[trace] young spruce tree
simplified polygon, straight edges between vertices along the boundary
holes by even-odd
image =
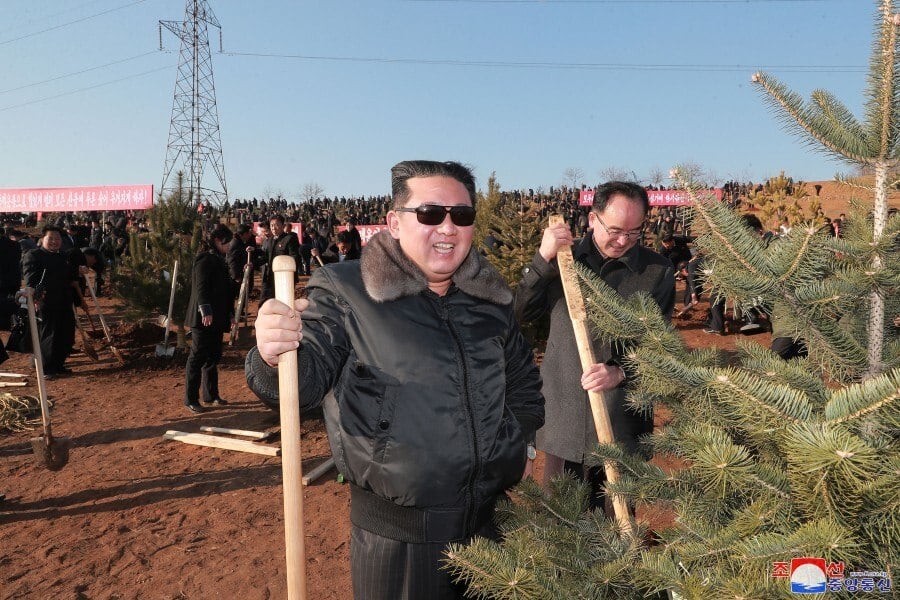
[[[123,262],[123,268],[116,279],[117,292],[125,301],[130,313],[140,318],[153,317],[167,313],[172,281],[163,274],[171,276],[175,260],[180,261],[171,321],[179,328],[178,343],[180,348],[183,344],[183,321],[189,298],[193,260],[201,237],[201,223],[190,193],[185,193],[179,173],[178,186],[167,198],[160,197],[155,205],[146,211],[149,233],[132,234],[129,241],[129,254]]]
[[[875,170],[874,210],[855,213],[840,240],[819,233],[814,225],[795,226],[789,235],[768,246],[729,209],[709,199],[696,198],[693,223],[702,233],[696,242],[708,256],[706,274],[717,290],[746,306],[761,306],[809,349],[809,357],[787,361],[755,343],[743,342],[735,358],[713,349],[688,351],[646,295],[623,301],[601,281],[581,273],[586,300],[598,337],[624,346],[634,381],[628,397],[636,411],[667,406],[674,419],[648,441],[657,455],[675,455],[685,466],[670,472],[606,445],[598,448],[596,458],[616,461],[623,479],[608,492],[626,496],[645,515],[648,507],[668,507],[674,517],[668,526],[655,522],[654,546],[645,546],[646,528],[627,538],[604,515],[584,511],[586,489],[570,480],[558,480],[547,495],[531,481],[517,487],[515,502],[500,509],[502,544],[482,540],[451,549],[449,567],[468,585],[471,597],[520,599],[645,598],[664,591],[691,599],[793,598],[786,580],[772,577],[774,564],[805,556],[844,563],[844,571],[888,572],[872,592],[887,594],[886,580],[895,582],[900,541],[900,346],[894,324],[900,293],[900,218],[887,215],[887,188],[900,156],[900,76],[897,72],[897,30],[900,20],[892,0],[881,0],[864,121],[859,121],[831,94],[817,90],[808,104],[765,72],[753,76],[780,116],[816,146],[851,163]],[[828,595],[839,599],[859,596],[838,583]]]

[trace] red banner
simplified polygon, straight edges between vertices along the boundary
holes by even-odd
[[[377,233],[388,228],[386,224],[372,224],[370,225],[355,225],[360,234],[362,246],[365,246],[371,238]],[[347,230],[347,225],[343,225],[338,227],[338,231],[343,231]]]
[[[648,194],[651,206],[686,206],[691,204],[691,199],[687,192],[682,190],[648,190]],[[592,206],[594,198],[594,190],[581,190],[579,197],[579,206]],[[723,196],[723,191],[720,187],[715,189],[703,190],[694,193],[697,195],[715,195],[717,200],[721,201]]]
[[[0,189],[0,212],[70,212],[116,210],[137,210],[150,208],[153,204],[153,185],[125,185],[117,186]]]
[[[683,190],[649,190],[648,194],[651,206],[687,206],[692,203],[689,194]],[[694,192],[695,196],[703,196],[714,195],[718,201],[722,201],[723,191],[720,187],[715,189],[699,190]]]

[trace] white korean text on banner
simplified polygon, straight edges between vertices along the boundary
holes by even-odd
[[[0,189],[0,212],[71,212],[94,211],[137,210],[150,208],[153,204],[153,185],[123,185],[117,186],[64,187],[50,188],[16,188]]]

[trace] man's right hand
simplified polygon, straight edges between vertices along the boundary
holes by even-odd
[[[539,254],[549,263],[556,257],[560,247],[572,245],[573,241],[572,234],[567,224],[559,224],[557,225],[549,226],[545,229],[539,250]]]
[[[305,299],[296,299],[293,311],[284,303],[271,298],[260,307],[255,324],[257,345],[261,358],[268,364],[273,367],[277,366],[279,355],[297,348],[302,337],[302,312],[308,309],[309,301]]]

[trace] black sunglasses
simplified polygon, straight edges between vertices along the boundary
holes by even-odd
[[[457,226],[461,227],[465,227],[473,225],[476,215],[474,207],[465,205],[449,206],[427,204],[412,208],[395,208],[394,212],[414,212],[419,223],[430,226],[437,226],[444,222],[446,215],[449,213],[452,223]]]

